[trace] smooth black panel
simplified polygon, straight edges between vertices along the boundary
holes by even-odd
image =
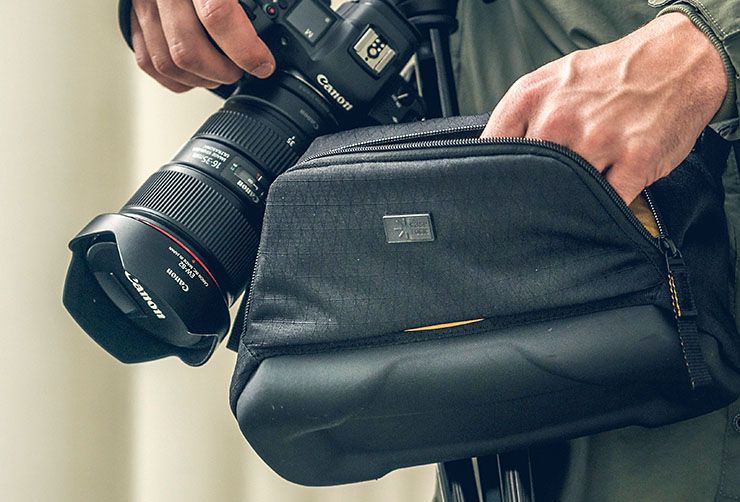
[[[677,400],[686,396],[674,391],[686,382],[673,320],[654,306],[640,306],[449,339],[369,349],[274,357],[261,363],[239,397],[236,412],[242,431],[254,448],[282,477],[306,485],[324,485],[353,482],[378,477],[398,467],[504,451],[547,439],[579,435],[634,424],[655,426],[692,414],[691,407]],[[605,322],[610,324],[614,337],[608,340],[599,335]]]

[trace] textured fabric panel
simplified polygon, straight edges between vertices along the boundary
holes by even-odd
[[[661,286],[665,279],[659,266],[662,255],[624,217],[596,182],[560,160],[532,155],[491,155],[482,157],[350,163],[295,171],[280,178],[271,189],[252,299],[246,343],[257,346],[315,343],[373,336],[436,323],[519,314],[584,304]],[[437,233],[435,242],[387,245],[381,221],[384,215],[430,213]]]

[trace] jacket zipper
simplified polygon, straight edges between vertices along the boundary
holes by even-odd
[[[479,125],[468,125],[406,134],[385,138],[378,138],[349,144],[312,155],[292,167],[289,171],[302,169],[311,161],[336,155],[385,151],[401,151],[439,147],[493,144],[534,146],[556,151],[575,162],[596,180],[635,228],[654,246],[664,255],[668,286],[679,335],[685,365],[688,372],[692,390],[712,382],[702,357],[696,329],[696,312],[688,278],[688,270],[682,255],[667,233],[648,189],[644,189],[643,193],[657,225],[659,237],[653,237],[608,182],[589,162],[573,151],[556,143],[534,138],[483,138],[427,139],[445,135],[480,131],[484,128]],[[255,265],[247,294],[242,331],[242,337],[246,332],[247,322],[257,270],[257,262],[261,253],[261,240],[257,250]]]

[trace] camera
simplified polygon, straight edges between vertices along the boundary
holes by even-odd
[[[82,328],[107,351],[122,362],[136,362],[174,355],[191,365],[203,364],[229,330],[229,306],[248,288],[254,266],[268,189],[272,181],[297,161],[315,136],[365,125],[410,121],[421,117],[422,105],[411,86],[399,74],[416,50],[419,35],[398,9],[384,0],[349,1],[333,11],[325,1],[313,0],[239,1],[259,34],[275,54],[279,70],[266,81],[245,77],[230,98],[198,130],[169,163],[153,174],[117,213],[96,216],[69,244],[73,254],[64,287],[63,304]]]

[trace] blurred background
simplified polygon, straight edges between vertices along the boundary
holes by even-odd
[[[95,345],[68,316],[61,305],[62,286],[70,255],[66,243],[97,213],[117,211],[144,179],[168,160],[221,102],[200,89],[181,95],[171,94],[140,72],[118,32],[115,0],[79,0],[75,2],[0,0],[0,134],[0,315],[0,400],[0,498],[4,501],[134,501],[139,502],[242,501],[430,501],[434,487],[434,469],[428,466],[395,472],[378,481],[333,488],[304,488],[282,480],[261,462],[243,438],[228,407],[227,390],[236,355],[222,347],[205,367],[191,369],[173,358],[137,366],[123,366]]]

